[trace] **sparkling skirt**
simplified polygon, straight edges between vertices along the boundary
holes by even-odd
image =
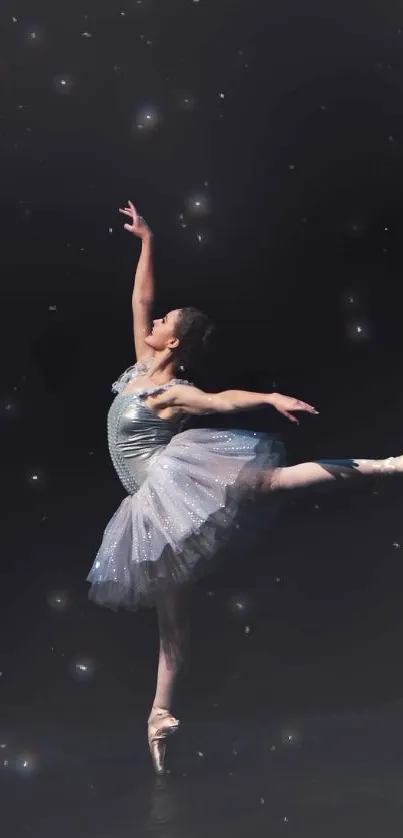
[[[105,529],[102,542],[87,580],[90,584],[89,598],[96,603],[116,610],[122,608],[133,610],[154,604],[158,595],[170,589],[193,581],[211,570],[223,544],[237,525],[237,517],[243,506],[254,497],[262,473],[284,464],[284,448],[278,437],[241,430],[192,429],[177,434],[152,464],[145,481],[136,493],[125,498]],[[265,503],[265,516],[275,514],[283,503],[274,493]]]

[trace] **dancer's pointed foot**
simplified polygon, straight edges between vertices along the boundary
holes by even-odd
[[[390,457],[384,460],[380,460],[380,471],[384,474],[403,473],[403,455],[395,457]]]
[[[156,775],[161,775],[165,773],[166,738],[175,733],[179,726],[179,721],[167,710],[153,706],[148,722],[148,741],[151,758]]]

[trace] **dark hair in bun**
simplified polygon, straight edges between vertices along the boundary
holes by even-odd
[[[210,338],[214,329],[214,325],[208,316],[196,308],[190,307],[186,307],[180,309],[175,328],[175,335],[179,340],[179,344],[177,348],[173,350],[173,354],[175,366],[175,372],[182,375],[189,370],[195,368],[202,359],[205,352],[208,347]]]

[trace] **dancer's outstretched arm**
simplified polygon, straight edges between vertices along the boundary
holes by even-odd
[[[190,414],[224,413],[238,412],[271,406],[292,422],[298,424],[298,420],[293,414],[297,412],[305,412],[317,415],[318,411],[312,406],[298,399],[277,393],[258,393],[241,390],[229,390],[217,393],[207,393],[193,386],[177,384],[173,386],[164,392],[155,399],[155,407],[177,406],[183,413]]]
[[[146,345],[145,338],[150,333],[151,325],[151,311],[154,300],[155,292],[152,246],[152,232],[142,217],[138,215],[133,203],[129,201],[127,207],[118,211],[129,219],[129,223],[124,225],[124,229],[141,240],[141,252],[136,271],[132,299],[134,337],[136,361],[143,360],[153,355],[153,350]]]

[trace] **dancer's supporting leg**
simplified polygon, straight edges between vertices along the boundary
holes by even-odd
[[[159,628],[160,645],[156,693],[148,723],[148,738],[151,756],[156,774],[164,774],[164,764],[166,748],[166,738],[177,730],[179,723],[171,714],[171,709],[174,691],[178,674],[183,661],[188,637],[188,604],[190,592],[187,588],[178,588],[159,596],[156,602]]]
[[[334,460],[320,460],[313,462],[307,462],[288,467],[280,467],[267,472],[267,477],[263,479],[263,489],[271,490],[293,489],[307,487],[312,485],[339,479],[347,479],[355,476],[388,475],[396,473],[403,473],[403,456],[398,457],[392,457],[382,460],[356,459]]]

